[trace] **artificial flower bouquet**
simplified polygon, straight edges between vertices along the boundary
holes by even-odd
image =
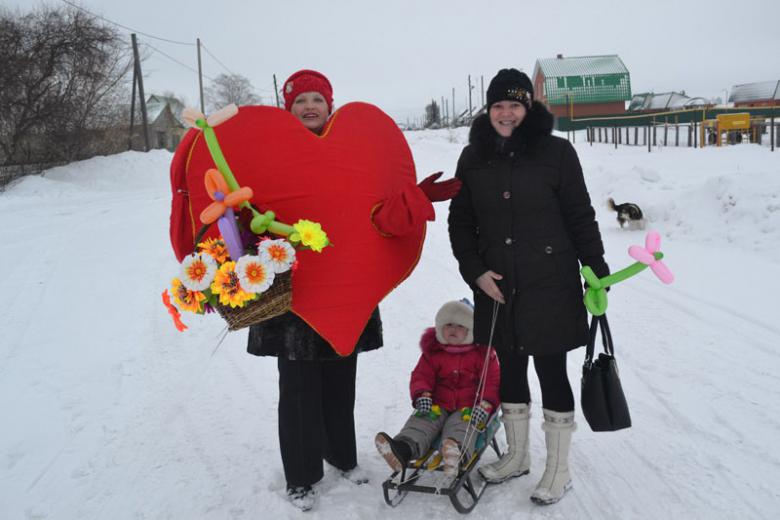
[[[302,220],[292,226],[295,231],[292,244],[289,239],[264,237],[257,242],[257,247],[235,260],[231,258],[223,238],[210,238],[198,243],[195,251],[183,259],[179,275],[171,281],[170,295],[166,303],[169,309],[201,314],[209,313],[217,310],[227,322],[229,330],[236,330],[289,311],[291,302],[291,273],[297,266],[295,242],[298,247],[321,251],[328,239],[318,223]],[[185,330],[177,313],[171,312],[178,329]]]
[[[211,154],[218,169],[209,169],[204,176],[205,187],[213,202],[201,212],[200,219],[204,226],[196,239],[195,251],[183,259],[179,276],[172,280],[171,295],[166,290],[161,297],[179,331],[187,330],[180,318],[180,310],[200,314],[216,311],[227,321],[229,330],[237,330],[279,315],[290,310],[292,299],[291,274],[297,266],[296,248],[320,252],[331,243],[319,223],[302,219],[291,226],[277,221],[272,210],[261,213],[250,203],[253,193],[251,188],[239,186],[222,153],[212,128],[237,113],[237,108],[232,105],[214,114],[207,119],[197,111],[186,109],[182,116],[203,131]],[[241,233],[237,211],[243,207],[251,214],[250,233],[245,229]],[[208,226],[218,223],[221,236],[200,241]],[[259,234],[259,241],[247,247],[247,235],[256,240]],[[279,237],[271,239],[270,233]]]

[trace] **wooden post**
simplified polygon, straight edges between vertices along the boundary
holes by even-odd
[[[615,149],[619,148],[618,147],[619,134],[618,129],[617,127],[613,127],[613,141]]]
[[[616,127],[617,138],[617,142],[618,144],[622,144],[622,132],[620,128],[621,127]]]
[[[657,127],[654,123],[652,129],[652,134],[653,146],[657,146]]]
[[[141,66],[138,49],[136,36],[134,32],[131,36],[134,58],[135,75],[138,83],[139,98],[142,118],[144,142],[146,151],[147,153],[150,149],[147,115],[145,97],[143,87],[143,80]]]
[[[197,49],[198,67],[199,89],[200,101],[200,105],[201,113],[205,114],[204,102],[203,87],[202,75],[201,56],[201,45],[200,40],[201,39],[197,38]]]
[[[770,119],[771,124],[770,133],[771,151],[774,152],[776,144],[775,139],[775,135],[776,135],[780,136],[775,130],[774,113],[774,108],[773,111],[772,115]],[[780,146],[780,142],[776,145]]]
[[[648,126],[646,128],[646,143],[648,148],[648,152],[651,152],[650,132],[650,127],[648,122]]]
[[[668,123],[665,122],[664,129],[664,145],[666,148],[667,144],[668,128]]]
[[[676,121],[675,124],[675,147],[679,147],[679,125]]]
[[[638,126],[636,126],[635,129],[635,133],[634,138],[635,136],[634,144],[637,145],[638,145]]]
[[[598,127],[598,142],[601,143],[601,131],[602,133],[601,127]]]
[[[625,134],[626,134],[625,140],[626,138],[626,145],[628,145],[630,144],[630,140],[629,137],[630,135],[629,130],[630,130],[628,126],[624,129],[626,130]]]

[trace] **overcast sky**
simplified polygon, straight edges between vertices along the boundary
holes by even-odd
[[[332,81],[336,106],[357,100],[375,103],[401,122],[422,114],[426,103],[455,95],[456,108],[463,109],[468,103],[467,77],[470,73],[476,87],[473,92],[475,106],[481,95],[479,79],[484,76],[485,88],[498,69],[511,66],[525,70],[531,76],[536,58],[610,54],[618,54],[629,70],[633,92],[683,90],[690,96],[722,97],[733,84],[780,79],[780,0],[683,1],[656,0],[536,1],[384,0],[257,1],[217,0],[83,0],[78,4],[113,21],[154,36],[193,43],[197,37],[228,70],[248,77],[263,98],[273,97],[273,73],[280,82],[300,68],[314,68],[326,74]],[[143,69],[146,94],[173,91],[194,105],[198,99],[197,74],[153,50]],[[196,47],[172,44],[138,34],[138,40],[197,70]],[[203,74],[213,77],[226,70],[204,51]],[[3,0],[3,6],[29,11],[42,2],[28,0]],[[65,6],[60,0],[49,0],[47,4]],[[120,29],[129,41],[129,31]]]

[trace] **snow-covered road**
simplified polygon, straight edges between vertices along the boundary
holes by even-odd
[[[276,428],[277,373],[274,359],[252,357],[245,353],[246,332],[231,333],[218,348],[223,325],[218,317],[183,316],[191,330],[180,335],[171,324],[159,297],[178,268],[167,241],[169,153],[159,151],[93,159],[23,180],[0,195],[3,253],[0,257],[0,413],[0,519],[264,519],[300,517],[286,502]],[[780,155],[752,145],[700,150],[666,148],[657,152],[577,143],[613,270],[629,264],[628,245],[643,242],[643,232],[621,231],[604,204],[607,197],[639,203],[663,238],[662,249],[678,280],[664,287],[649,271],[611,290],[609,312],[624,388],[632,411],[633,428],[615,433],[592,433],[580,414],[571,457],[575,489],[557,506],[539,507],[527,500],[543,469],[544,448],[538,390],[533,373],[532,475],[489,488],[471,518],[629,519],[774,518],[780,510],[780,305]],[[357,417],[359,461],[372,477],[370,485],[354,487],[329,468],[320,487],[320,504],[308,517],[340,520],[374,518],[450,518],[457,515],[444,497],[410,495],[396,510],[383,505],[380,484],[389,472],[372,445],[378,430],[396,431],[409,413],[406,386],[418,354],[417,339],[443,301],[468,296],[449,252],[445,206],[439,206],[418,269],[381,304],[386,347],[359,357]],[[420,176],[442,169],[450,176],[467,133],[442,131],[408,133]],[[570,376],[577,398],[582,349],[569,358]]]

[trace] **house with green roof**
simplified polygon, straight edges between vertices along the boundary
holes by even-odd
[[[554,58],[538,59],[535,65],[532,80],[537,100],[544,102],[556,117],[582,117],[598,115],[621,114],[625,112],[626,101],[632,100],[629,71],[618,55],[564,57],[560,54]]]

